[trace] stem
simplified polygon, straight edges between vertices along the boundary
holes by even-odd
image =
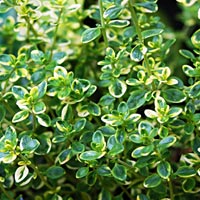
[[[38,37],[37,31],[35,30],[33,26],[30,22],[29,18],[26,16],[24,18],[28,25],[28,31],[30,29],[36,38],[37,37]]]
[[[118,158],[117,162],[125,166],[130,169],[131,169],[131,173],[136,177],[138,178],[141,176],[137,176],[139,175],[133,171],[133,166],[132,166],[125,162],[119,159]]]
[[[132,20],[135,26],[138,37],[140,42],[143,44],[143,40],[140,27],[138,22],[136,13],[133,7],[133,0],[129,0],[128,3],[131,14]]]
[[[8,6],[13,7],[14,5],[9,2],[10,1],[4,0],[4,4],[5,2]]]
[[[133,0],[129,0],[128,2],[129,8],[131,13],[132,21],[135,26],[139,41],[140,41],[140,43],[144,45],[144,41],[142,37],[142,33],[138,22],[136,13],[133,6],[134,2],[133,4]],[[144,57],[144,61],[147,71],[147,72],[150,77],[151,73],[151,72],[149,64],[147,55],[145,53]]]
[[[14,200],[10,195],[5,189],[1,183],[0,184],[0,188],[5,195],[9,200]]]
[[[128,197],[130,200],[134,200],[133,199],[131,195],[126,189],[126,188],[121,185],[122,186],[120,186],[123,191]]]
[[[103,16],[103,5],[102,0],[99,0],[100,15],[101,21],[102,33],[106,48],[107,46],[108,48],[108,40],[106,35],[106,31],[105,22]]]
[[[170,200],[174,200],[174,196],[173,187],[171,180],[169,179],[168,181],[170,194]]]
[[[29,165],[36,173],[44,184],[45,185],[51,190],[54,190],[54,188],[48,183],[44,177],[45,176],[42,176],[37,166],[35,166],[31,161],[31,164]],[[25,157],[26,156],[21,155],[20,154],[21,159],[26,162],[29,160]]]
[[[50,61],[52,59],[53,53],[54,48],[56,43],[57,35],[59,24],[63,11],[63,8],[60,9],[60,10],[56,24],[54,35],[53,41],[50,52]]]
[[[32,113],[32,127],[34,133],[36,129],[36,118],[34,113]]]

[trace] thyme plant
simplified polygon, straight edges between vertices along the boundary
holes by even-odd
[[[200,62],[200,2],[196,0],[177,0],[176,5],[179,11],[173,14],[181,24],[181,28],[177,29],[169,23],[159,5],[165,1],[149,0],[101,0],[95,1],[73,0],[1,0],[0,5],[0,189],[0,200],[24,200],[28,199],[39,200],[74,200],[78,199],[87,200],[121,200],[125,199],[136,200],[179,200],[200,199]]]

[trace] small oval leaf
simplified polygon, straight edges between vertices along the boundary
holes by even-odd
[[[50,179],[56,179],[60,178],[65,174],[65,170],[61,167],[59,166],[51,166],[51,167],[47,169],[46,174],[46,176]]]
[[[157,172],[160,177],[164,179],[168,179],[171,173],[171,164],[170,166],[169,162],[165,161],[163,161],[159,163],[157,167]]]
[[[84,31],[82,35],[82,43],[88,43],[94,40],[98,37],[100,36],[101,32],[100,28],[96,27],[98,28],[90,28]]]
[[[105,155],[105,152],[99,152],[91,150],[87,151],[86,151],[80,154],[80,159],[87,161],[89,161],[99,159]]]
[[[116,179],[121,181],[125,181],[127,177],[127,168],[126,170],[125,166],[121,165],[116,163],[111,171],[112,174],[115,179],[116,177]]]
[[[153,188],[157,186],[161,183],[161,179],[159,175],[155,174],[153,174],[149,176],[145,179],[143,185],[144,183],[144,187],[149,188]]]

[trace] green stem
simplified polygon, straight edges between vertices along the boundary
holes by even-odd
[[[168,181],[170,194],[170,200],[174,200],[174,196],[173,187],[171,180],[169,179]]]
[[[128,3],[131,14],[132,20],[135,26],[138,37],[140,42],[143,44],[143,40],[140,27],[138,22],[136,13],[133,7],[133,0],[129,0]]]
[[[14,115],[15,113],[8,103],[3,99],[2,98],[2,103],[4,106],[8,111],[11,115]]]
[[[136,13],[133,6],[134,3],[133,0],[129,0],[128,2],[129,8],[131,13],[132,21],[135,26],[139,41],[140,41],[140,43],[144,45],[144,41],[142,37],[142,33],[139,25]],[[149,64],[147,55],[145,53],[144,57],[144,61],[147,71],[147,72],[150,77],[151,73],[151,72]]]
[[[39,177],[46,187],[47,185],[47,188],[51,189],[49,190],[54,190],[54,188],[48,183],[44,177],[45,176],[42,176],[37,166],[35,166],[31,161],[31,164],[29,165],[35,172]],[[29,160],[25,157],[26,156],[21,155],[20,154],[21,159],[26,162]]]
[[[36,129],[36,118],[34,113],[32,113],[32,127],[34,133]]]
[[[37,37],[38,37],[37,31],[35,30],[28,17],[26,15],[24,18],[28,25],[28,31],[30,29],[36,38]]]
[[[0,184],[0,188],[5,195],[9,200],[14,200],[10,195],[5,189],[1,183]]]
[[[120,186],[123,191],[128,197],[130,200],[133,200],[133,198],[129,192],[127,191],[125,187],[121,185],[122,186]]]
[[[60,22],[63,11],[63,6],[60,10],[57,21],[56,20],[56,25],[54,35],[53,41],[50,52],[50,61],[52,59],[54,47],[55,47],[57,38],[57,34]]]
[[[125,166],[130,169],[131,169],[131,172],[135,177],[139,178],[140,176],[136,173],[133,171],[133,166],[129,165],[129,164],[119,159],[118,158],[117,162]]]
[[[4,0],[4,4],[5,2],[8,6],[13,7],[14,5],[9,2],[10,1]]]
[[[106,29],[105,22],[103,16],[103,5],[102,0],[99,0],[99,5],[100,13],[101,25],[102,29],[102,33],[106,48],[107,46],[108,48],[108,40],[106,34]]]

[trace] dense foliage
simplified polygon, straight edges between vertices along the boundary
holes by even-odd
[[[121,200],[125,199],[136,200],[177,200],[200,199],[200,28],[200,4],[198,0],[179,0],[175,1],[178,11],[172,17],[179,25],[178,29],[168,21],[168,8],[164,11],[159,7],[163,1],[151,0],[103,0],[95,1],[73,0],[0,0],[0,7],[0,182],[0,200],[28,199],[41,200],[74,200],[78,199],[89,200]]]

